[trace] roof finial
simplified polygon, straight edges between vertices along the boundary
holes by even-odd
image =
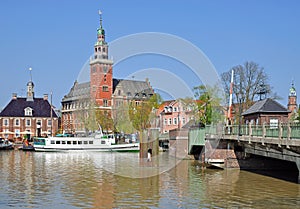
[[[102,13],[100,9],[98,12],[98,13],[100,17],[100,28],[102,28]]]

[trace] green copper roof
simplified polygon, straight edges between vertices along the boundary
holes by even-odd
[[[105,35],[105,32],[103,28],[102,27],[98,29],[97,30],[97,34],[99,35],[102,34],[100,35]]]
[[[99,46],[98,45],[102,46],[108,44],[104,41],[97,41],[95,44],[95,46]]]
[[[289,96],[296,96],[296,90],[293,84],[291,88],[290,87],[290,92]]]

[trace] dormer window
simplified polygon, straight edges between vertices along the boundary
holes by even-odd
[[[25,116],[32,116],[32,108],[28,107],[24,109]]]

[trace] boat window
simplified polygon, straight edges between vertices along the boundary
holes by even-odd
[[[62,141],[62,144],[66,144],[66,141]]]
[[[55,144],[55,141],[53,140],[51,140],[51,144]]]
[[[60,144],[60,141],[56,141],[56,144]]]
[[[88,141],[84,141],[84,144],[88,144]]]
[[[78,141],[78,144],[82,144],[82,141]]]
[[[73,144],[77,144],[77,141],[73,141]]]
[[[105,144],[105,141],[103,140],[101,140],[101,144]]]
[[[71,141],[67,141],[67,144],[71,144]]]
[[[93,144],[93,141],[89,141],[89,144]]]

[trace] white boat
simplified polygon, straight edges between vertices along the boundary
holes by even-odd
[[[130,143],[117,143],[113,134],[109,134],[105,135],[101,134],[95,134],[94,136],[84,137],[57,137],[38,138],[34,138],[33,146],[35,151],[81,151],[79,150],[86,151],[108,151],[129,152],[137,152],[141,149],[138,142]]]
[[[0,140],[0,150],[6,150],[13,149],[13,143],[9,141],[6,139],[5,140],[1,139]]]

